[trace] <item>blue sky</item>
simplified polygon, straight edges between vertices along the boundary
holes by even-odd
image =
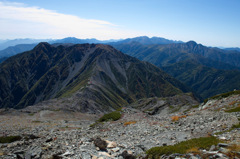
[[[0,0],[0,39],[29,38],[62,38],[66,37],[89,38],[96,38],[101,40],[127,38],[146,35],[150,37],[154,36],[163,37],[169,39],[186,41],[193,40],[199,43],[209,46],[240,47],[240,0],[88,0],[60,0],[16,0],[6,1]]]

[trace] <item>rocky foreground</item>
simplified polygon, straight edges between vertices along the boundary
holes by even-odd
[[[117,158],[121,159],[142,158],[147,158],[146,151],[153,147],[172,145],[194,138],[211,136],[215,136],[222,142],[217,145],[213,146],[209,149],[199,149],[197,153],[191,152],[184,154],[177,154],[163,155],[162,158],[190,158],[194,159],[201,158],[233,158],[230,154],[235,154],[234,158],[240,158],[240,128],[231,128],[235,125],[239,124],[240,113],[236,111],[232,112],[227,112],[227,110],[231,110],[240,106],[240,95],[234,95],[226,98],[210,100],[206,103],[202,104],[195,108],[178,111],[165,114],[159,113],[152,115],[148,112],[130,107],[124,107],[121,111],[121,118],[116,121],[112,121],[97,123],[98,115],[91,115],[68,111],[54,110],[43,110],[33,113],[27,111],[5,110],[1,110],[0,121],[0,136],[20,136],[19,140],[9,143],[0,143],[0,158],[8,159],[12,158],[25,159],[38,159],[36,158],[51,159],[67,158],[74,159],[108,159]],[[234,150],[229,148],[233,145],[236,147]]]

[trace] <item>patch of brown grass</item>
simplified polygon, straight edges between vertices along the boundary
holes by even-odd
[[[187,150],[186,149],[186,153],[200,154],[199,148],[198,147],[195,147],[191,148]]]
[[[240,145],[236,144],[234,144],[229,146],[228,145],[228,149],[231,151],[234,151],[239,152],[240,150]]]
[[[240,156],[236,151],[230,151],[224,154],[230,158],[232,158],[232,159],[237,157],[238,159]]]
[[[231,101],[233,102],[229,103],[229,105],[233,105],[237,103],[237,101]]]
[[[137,122],[135,121],[128,121],[130,122],[125,122],[124,125],[125,126],[132,124],[135,124]]]
[[[228,152],[224,154],[231,158],[235,158],[235,157],[239,158],[240,156],[240,154],[236,152],[239,152],[240,150],[240,145],[236,144],[232,144],[234,145],[231,145],[227,147],[228,151]]]
[[[179,120],[179,116],[173,116],[171,117],[172,121],[178,121]]]
[[[186,118],[188,116],[184,115],[181,115],[183,116],[173,116],[171,117],[172,121],[177,121],[181,118]]]

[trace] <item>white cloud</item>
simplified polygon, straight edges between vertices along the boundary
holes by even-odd
[[[92,19],[87,19],[81,18],[77,16],[58,13],[58,12],[41,8],[35,7],[29,7],[25,5],[20,3],[4,2],[0,2],[0,23],[1,21],[0,30],[0,38],[62,38],[72,36],[80,38],[87,38],[110,39],[123,38],[136,36],[140,35],[139,33],[125,30],[118,26],[107,21],[98,20]]]

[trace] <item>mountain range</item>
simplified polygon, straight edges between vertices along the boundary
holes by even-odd
[[[149,62],[164,70],[169,74],[189,87],[195,92],[201,96],[200,98],[205,99],[217,94],[222,93],[236,89],[240,89],[239,83],[240,79],[240,52],[235,49],[222,49],[204,46],[193,41],[186,42],[170,40],[157,37],[150,38],[145,36],[132,38],[121,40],[102,41],[94,39],[88,39],[66,38],[58,40],[52,40],[49,42],[53,47],[57,47],[61,45],[65,47],[69,47],[77,43],[106,43],[110,45],[124,53],[137,58],[140,60]],[[35,47],[38,44],[20,44],[0,51],[0,63],[5,60],[10,56],[26,51],[28,51]]]
[[[0,98],[1,108],[9,107],[14,108],[21,108],[38,103],[42,101],[51,99],[58,98],[74,109],[83,112],[103,112],[115,109],[133,102],[139,99],[151,97],[162,97],[171,96],[185,92],[190,92],[191,90],[180,82],[167,74],[157,67],[147,62],[143,62],[137,59],[122,53],[109,45],[97,44],[58,45],[51,45],[47,43],[39,43],[34,49],[11,57],[0,64]]]
[[[106,40],[88,39],[80,39],[73,37],[66,37],[68,38],[58,39],[20,39],[8,40],[0,41],[0,51],[5,50],[4,53],[5,52],[10,51],[10,53],[8,53],[8,56],[12,56],[12,55],[33,49],[38,43],[43,42],[47,42],[51,44],[58,43],[71,43],[75,44],[92,43],[99,43],[97,44],[103,43],[107,43],[119,41],[120,40]],[[0,55],[1,56],[3,56],[1,52]],[[30,46],[34,46],[32,47],[30,49]],[[24,47],[24,46],[26,46],[25,50]],[[4,49],[8,49],[6,50]],[[30,45],[27,45],[28,44]]]
[[[170,40],[163,38],[157,37],[149,38],[145,36],[143,36],[141,37],[131,38],[123,40],[107,40],[87,39],[80,39],[72,37],[68,37],[63,39],[53,40],[48,39],[50,40],[44,39],[45,40],[28,39],[19,39],[6,41],[2,43],[0,43],[0,58],[3,57],[9,57],[22,52],[31,50],[32,49],[39,43],[37,42],[43,42],[43,41],[47,42],[51,44],[68,44],[66,43],[73,44],[82,44],[87,43],[106,44],[110,44],[118,42],[117,43],[119,44],[124,43],[128,43],[134,41],[136,41],[143,44],[166,44],[175,43],[179,43],[182,41],[176,41]]]
[[[135,41],[134,42],[118,44],[120,43],[113,43],[112,46],[121,51],[131,56],[136,57],[141,60],[149,62],[161,68],[168,73],[186,85],[190,87],[196,92],[204,99],[220,93],[231,91],[235,89],[240,89],[240,52],[236,51],[228,51],[217,48],[206,47],[193,41],[190,41],[186,43],[178,43],[162,45],[157,44],[153,45],[145,45]]]

